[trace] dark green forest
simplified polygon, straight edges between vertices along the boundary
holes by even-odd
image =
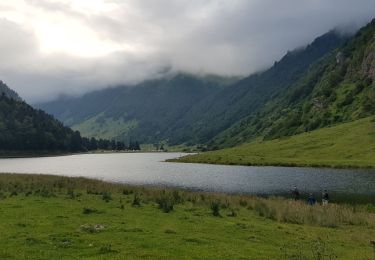
[[[100,139],[82,137],[78,131],[74,131],[64,125],[52,116],[47,114],[41,110],[36,110],[18,98],[15,99],[2,92],[0,96],[0,153],[9,151],[30,152],[49,152],[53,151],[58,152],[77,152],[100,149],[109,150],[123,150],[127,149],[136,150],[140,150],[138,142],[132,142],[127,145],[121,141],[112,141]],[[7,91],[7,93],[16,93]],[[4,83],[4,88],[7,86]]]

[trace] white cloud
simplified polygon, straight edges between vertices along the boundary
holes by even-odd
[[[278,59],[289,50],[306,44],[319,35],[337,26],[346,26],[354,23],[361,25],[370,20],[375,13],[375,1],[371,0],[241,0],[152,0],[11,0],[2,0],[0,4],[0,31],[2,39],[0,43],[0,77],[29,101],[35,101],[50,98],[60,94],[78,94],[91,90],[121,83],[133,83],[156,75],[167,68],[192,72],[215,73],[229,75],[248,74],[268,66]]]

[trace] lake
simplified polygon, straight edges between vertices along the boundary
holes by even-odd
[[[0,172],[21,173],[33,173],[72,176],[80,176],[98,179],[106,181],[140,185],[149,185],[175,187],[196,190],[235,193],[266,194],[279,194],[288,193],[295,184],[303,193],[314,192],[320,192],[325,189],[331,192],[338,193],[364,195],[375,198],[375,170],[369,170],[308,168],[288,167],[264,167],[232,166],[197,164],[173,163],[163,162],[167,159],[174,158],[185,155],[181,153],[115,153],[111,154],[87,154],[52,157],[0,159]]]

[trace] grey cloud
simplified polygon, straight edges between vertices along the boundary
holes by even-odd
[[[246,75],[265,68],[280,58],[289,50],[305,45],[318,36],[336,27],[344,31],[360,27],[375,16],[375,0],[353,0],[237,0],[178,0],[174,1],[164,0],[130,0],[126,1],[110,0],[116,7],[111,13],[87,15],[72,9],[69,5],[54,1],[42,1],[28,0],[31,5],[47,12],[59,12],[65,14],[67,18],[77,20],[94,30],[99,37],[120,44],[128,44],[135,47],[135,51],[119,51],[100,58],[83,58],[58,53],[46,55],[40,53],[36,36],[30,31],[17,24],[4,20],[0,20],[0,31],[3,39],[8,39],[0,42],[0,55],[2,59],[0,66],[0,77],[24,97],[32,102],[52,98],[60,94],[70,94],[77,95],[91,90],[122,83],[130,84],[158,76],[166,67],[178,71],[186,71],[194,73],[215,73],[225,75]]]

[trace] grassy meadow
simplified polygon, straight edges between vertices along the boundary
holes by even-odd
[[[249,196],[192,192],[180,190],[145,187],[134,187],[118,184],[112,184],[90,179],[40,175],[0,174],[0,259],[335,259],[375,259],[375,205],[359,205],[331,204],[325,207],[319,205],[309,206],[303,201],[296,201],[280,198],[261,198]]]
[[[266,141],[255,141],[231,148],[202,153],[197,155],[193,155],[171,160],[172,161],[198,163],[224,164],[247,165],[303,166],[322,167],[332,167],[347,168],[351,167],[360,168],[375,168],[375,118],[372,117],[321,129],[285,138]]]

